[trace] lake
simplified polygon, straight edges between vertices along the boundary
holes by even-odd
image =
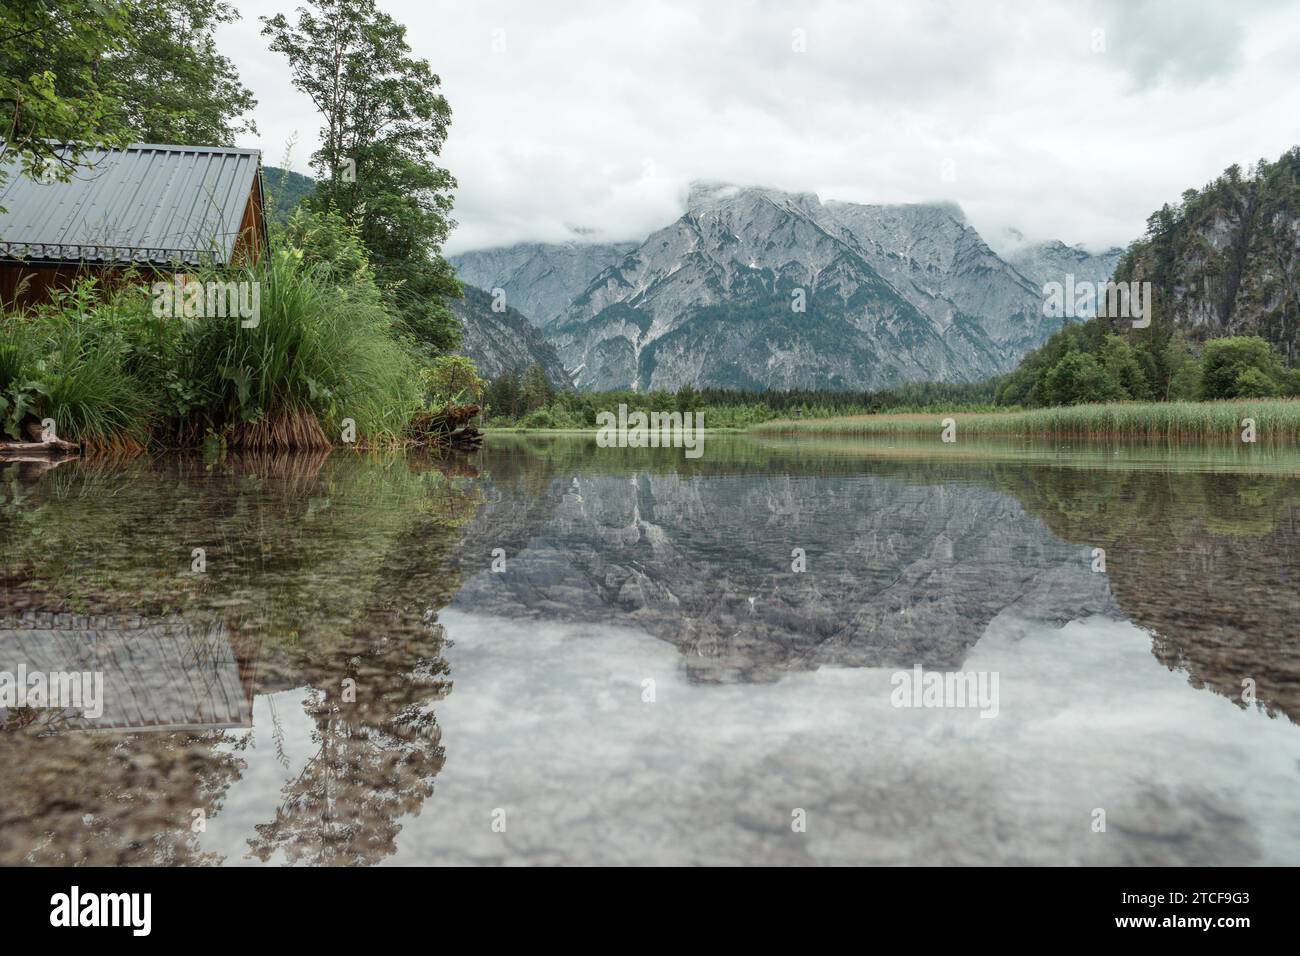
[[[600,448],[585,435],[495,435],[472,457],[374,454],[0,464],[0,673],[94,674],[103,687],[94,710],[16,703],[1,710],[0,864],[1300,864],[1300,453],[1266,448],[764,439],[711,433],[698,460],[671,449]]]

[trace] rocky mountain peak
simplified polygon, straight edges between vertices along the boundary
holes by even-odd
[[[701,217],[752,207],[756,204],[767,202],[783,210],[807,216],[815,216],[822,206],[815,193],[805,192],[792,193],[769,187],[755,186],[745,186],[713,181],[695,181],[689,187],[686,213]]]

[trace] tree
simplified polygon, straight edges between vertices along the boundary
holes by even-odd
[[[1178,333],[1173,336],[1160,355],[1166,378],[1165,400],[1196,400],[1201,392],[1201,364],[1184,334]]]
[[[276,234],[283,243],[299,251],[307,265],[321,266],[332,280],[344,287],[373,281],[374,275],[368,251],[358,235],[354,224],[334,213],[298,208],[289,218],[282,231]]]
[[[1237,374],[1234,384],[1234,397],[1243,398],[1264,398],[1275,397],[1281,394],[1281,386],[1258,368],[1244,368]]]
[[[460,339],[461,326],[443,300],[462,294],[453,270],[440,253],[451,226],[453,176],[436,164],[450,124],[451,110],[427,61],[411,57],[405,27],[377,9],[373,0],[311,0],[292,23],[284,14],[262,18],[264,35],[271,37],[270,48],[287,56],[295,86],[310,98],[322,116],[321,145],[311,159],[320,181],[315,203],[357,221],[359,234],[371,252],[378,278],[409,330],[434,353],[453,349]]]
[[[126,50],[106,58],[99,71],[116,83],[126,123],[138,142],[233,146],[239,134],[257,132],[254,121],[246,116],[257,103],[240,79],[232,61],[220,53],[213,33],[217,26],[239,20],[239,14],[225,0],[130,0],[127,17],[132,38]]]
[[[1048,372],[1043,381],[1043,396],[1047,405],[1069,405],[1113,401],[1124,397],[1123,389],[1113,375],[1090,354],[1072,351],[1064,357]]]
[[[0,0],[0,136],[5,154],[15,154],[26,175],[41,175],[47,171],[66,181],[92,148],[121,148],[134,141],[205,145],[232,145],[238,132],[255,132],[253,121],[240,119],[256,104],[229,60],[218,52],[213,33],[215,26],[237,20],[238,14],[224,0]]]
[[[520,389],[518,377],[514,371],[507,371],[492,382],[487,391],[486,400],[490,415],[497,416],[503,416],[513,420],[519,416],[519,407]]]
[[[96,146],[120,146],[130,141],[131,133],[122,111],[119,79],[98,70],[105,58],[128,47],[130,37],[127,0],[0,0],[0,141],[0,156],[16,160],[25,174],[37,176],[48,170],[66,181],[87,150]],[[6,174],[0,169],[0,186]]]
[[[1264,339],[1254,336],[1237,336],[1211,340],[1204,346],[1201,397],[1208,400],[1247,397],[1240,389],[1256,392],[1265,387],[1272,388],[1271,394],[1281,394],[1285,389],[1287,376],[1279,356]]]
[[[422,373],[431,404],[440,405],[467,400],[476,403],[481,402],[487,383],[479,376],[472,360],[463,355],[440,355]]]
[[[555,389],[541,366],[535,363],[529,368],[524,377],[522,387],[522,397],[525,413],[548,406],[553,400],[555,396]]]
[[[1104,337],[1100,353],[1100,359],[1104,368],[1117,382],[1127,397],[1137,400],[1147,400],[1152,396],[1148,377],[1138,356],[1138,352],[1121,335],[1109,334]]]
[[[694,411],[701,407],[702,401],[698,391],[689,383],[685,383],[678,389],[675,400],[676,410],[683,412]]]

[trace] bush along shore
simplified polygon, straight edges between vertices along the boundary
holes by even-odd
[[[58,438],[92,452],[131,453],[153,448],[185,448],[213,441],[252,452],[416,444],[475,446],[481,437],[473,423],[480,408],[473,401],[482,384],[467,359],[433,355],[402,326],[384,300],[355,238],[337,221],[335,242],[353,243],[346,271],[285,239],[250,268],[163,276],[143,273],[107,288],[93,277],[78,282],[48,303],[2,315],[0,329],[0,442],[29,443]]]

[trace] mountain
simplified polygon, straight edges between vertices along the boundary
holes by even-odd
[[[521,312],[508,306],[501,312],[492,310],[493,296],[484,290],[464,284],[464,298],[448,300],[453,312],[461,322],[465,333],[459,351],[473,359],[481,375],[489,379],[494,379],[510,371],[523,372],[535,364],[540,365],[556,388],[572,389],[572,382],[555,350]]]
[[[1117,246],[1100,253],[1090,253],[1080,246],[1069,246],[1059,240],[1039,243],[1025,243],[1004,255],[1006,260],[1040,289],[1048,282],[1065,283],[1066,275],[1073,275],[1075,282],[1085,281],[1103,283],[1111,279],[1124,250]]]
[[[1013,366],[1017,356],[1045,339],[1041,288],[1000,258],[967,221],[956,203],[866,205],[831,201],[825,207],[855,238],[869,262],[945,333],[962,318],[975,323],[997,345],[1000,371]]]
[[[596,275],[637,247],[635,242],[595,244],[530,242],[448,257],[462,281],[486,290],[505,289],[507,302],[528,316],[538,325],[545,326],[559,316]]]
[[[268,196],[267,208],[272,222],[284,225],[302,200],[313,194],[315,190],[315,182],[312,178],[290,170],[272,166],[263,166],[263,177]]]
[[[1187,190],[1177,206],[1166,205],[1149,218],[1146,236],[1131,246],[1116,269],[1116,281],[1152,281],[1156,327],[1183,329],[1195,342],[1226,335],[1258,335],[1273,344],[1293,368],[1300,357],[1300,145],[1271,163],[1262,160],[1245,175],[1237,165],[1200,190]]]
[[[1079,280],[1105,281],[1113,270],[1119,249],[1095,255],[1059,242],[1028,244],[1019,236],[1005,258],[988,245],[955,203],[873,205],[819,200],[814,194],[706,182],[693,184],[684,215],[640,244],[529,243],[462,254],[451,259],[464,282],[506,291],[506,300],[541,326],[582,389],[695,387],[877,389],[914,381],[972,382],[1013,370],[1023,355],[1042,344],[1064,321],[1042,315],[1043,284],[1071,273]]]
[[[993,253],[953,205],[877,206],[820,202],[815,195],[699,183],[691,191],[685,215],[597,276],[546,332],[581,387],[597,389],[695,387],[877,389],[917,380],[975,381],[1013,368],[1020,356],[1061,324],[1041,316],[1041,290]],[[794,308],[799,295],[805,310]]]

